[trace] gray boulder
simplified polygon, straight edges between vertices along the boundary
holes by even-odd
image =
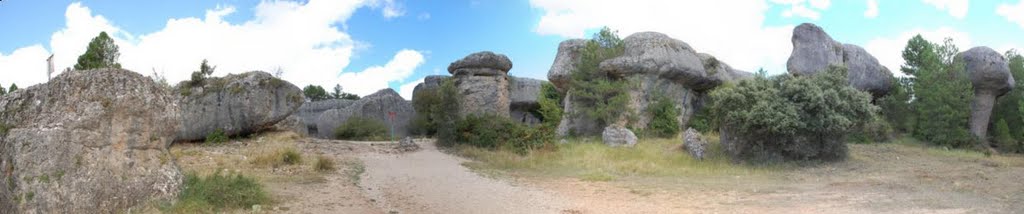
[[[972,133],[976,136],[985,139],[991,114],[996,98],[1005,94],[1014,88],[1015,82],[1011,74],[1008,62],[1001,54],[987,47],[975,47],[957,55],[964,61],[966,69],[969,74],[974,89],[975,95],[971,106],[972,110],[969,127]]]
[[[420,145],[416,144],[412,138],[408,136],[399,141],[399,143],[395,146],[395,150],[399,152],[411,152],[416,151],[420,149]]]
[[[872,93],[876,97],[881,97],[888,93],[894,83],[891,72],[878,63],[877,59],[858,46],[850,44],[844,44],[834,41],[821,27],[805,22],[794,29],[792,39],[793,49],[790,57],[787,62],[787,69],[790,74],[797,75],[812,75],[825,70],[831,65],[840,65],[848,67],[848,81],[852,87]]]
[[[587,40],[583,39],[569,39],[571,40],[566,40],[560,43],[555,59],[548,73],[548,79],[559,91],[564,93],[569,87],[569,83],[571,79],[571,74],[576,68],[581,59],[581,55],[580,54],[586,44]]]
[[[322,113],[334,109],[343,109],[352,105],[357,100],[339,99],[328,99],[330,100],[325,100],[310,102],[305,102],[290,118],[294,117],[300,121],[306,129],[305,133],[314,135],[318,132],[317,125],[317,121]]]
[[[636,145],[638,139],[633,132],[627,129],[620,125],[612,125],[605,127],[602,133],[602,139],[605,144],[609,146],[616,147],[632,147]]]
[[[683,144],[684,147],[693,158],[699,160],[703,160],[705,156],[705,152],[708,144],[706,140],[699,132],[692,128],[688,128],[684,133]]]
[[[409,135],[408,125],[415,115],[411,102],[405,100],[396,92],[392,89],[386,88],[364,97],[356,101],[348,107],[343,109],[334,109],[328,110],[322,113],[317,120],[317,136],[321,138],[334,138],[335,134],[335,129],[353,116],[358,116],[376,120],[384,124],[394,128],[394,134],[398,137],[403,137]],[[394,112],[395,116],[393,122],[389,116],[389,112]]]
[[[621,56],[601,62],[599,67],[602,71],[621,76],[626,76],[638,74],[643,75],[652,75],[675,81],[693,90],[705,90],[721,84],[721,80],[714,79],[706,72],[704,63],[695,51],[686,43],[657,32],[642,32],[630,35],[624,39],[625,53]]]
[[[483,51],[481,52],[474,53],[450,64],[447,70],[454,75],[488,76],[505,76],[512,67],[512,62],[504,54],[498,54],[488,51]]]
[[[0,121],[2,125],[0,141],[0,173],[4,179],[0,180],[0,213],[123,213],[154,200],[175,199],[181,189],[182,175],[167,150],[180,124],[176,100],[168,90],[154,83],[151,79],[134,72],[120,69],[97,69],[91,70],[64,72],[47,83],[37,85],[0,97]]]
[[[232,74],[222,78],[208,78],[203,85],[193,86],[188,80],[178,84],[175,89],[180,109],[180,120],[182,124],[187,124],[180,127],[176,139],[180,141],[193,141],[205,139],[207,135],[219,130],[230,136],[252,133],[268,128],[292,114],[301,106],[304,100],[301,90],[289,82],[274,77],[268,73],[259,70],[240,74]]]
[[[541,86],[545,81],[528,78],[515,77],[509,76],[510,86],[510,117],[514,120],[526,124],[540,124],[540,119],[533,115],[533,112],[540,108],[540,106],[537,99],[541,92]]]

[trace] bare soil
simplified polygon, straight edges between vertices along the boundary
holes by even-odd
[[[173,146],[172,151],[183,170],[210,172],[216,169],[236,170],[259,177],[275,200],[275,204],[261,205],[261,211],[275,213],[615,213],[1024,213],[1024,156],[984,156],[941,151],[912,145],[892,144],[851,145],[851,158],[843,162],[793,168],[762,176],[700,176],[673,178],[629,177],[607,182],[582,181],[577,178],[513,175],[499,176],[477,173],[463,166],[469,160],[439,151],[428,139],[416,140],[423,149],[404,153],[392,149],[395,144],[388,142],[354,142],[277,136],[283,133],[271,133],[263,136],[213,146],[189,144]],[[274,168],[258,167],[250,165],[248,147],[287,140],[302,151],[307,164]],[[338,164],[338,170],[330,172],[314,172],[309,164],[318,155],[331,156]]]

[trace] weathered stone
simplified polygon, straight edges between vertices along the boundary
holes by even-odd
[[[626,50],[622,56],[603,61],[599,64],[602,71],[621,76],[640,75],[651,75],[675,81],[691,89],[698,90],[705,90],[719,85],[722,81],[710,77],[705,70],[705,66],[696,52],[686,43],[657,32],[641,32],[629,36],[622,40]]]
[[[1014,88],[1015,82],[1011,74],[1008,62],[1001,54],[987,47],[975,47],[957,55],[965,62],[965,67],[970,76],[975,94],[971,107],[970,130],[976,136],[983,139],[987,137],[987,130],[991,114],[996,98],[1005,94]]]
[[[879,63],[877,59],[858,46],[850,44],[844,44],[834,41],[821,27],[805,22],[794,29],[792,39],[793,48],[792,53],[787,62],[787,69],[789,73],[796,75],[812,75],[824,71],[831,65],[839,65],[846,66],[848,70],[848,81],[852,87],[872,93],[876,97],[881,97],[888,93],[894,83],[891,72]]]
[[[323,112],[317,120],[317,136],[321,138],[334,138],[336,129],[338,127],[350,118],[354,116],[358,116],[375,120],[394,128],[394,134],[398,137],[409,136],[409,131],[408,126],[415,114],[415,112],[410,101],[405,100],[396,92],[392,89],[386,88],[364,97],[356,101],[348,107],[343,109],[333,109]],[[392,120],[388,112],[393,112],[395,115]]]
[[[583,39],[570,39],[560,43],[555,59],[548,73],[548,79],[559,91],[564,93],[569,87],[569,83],[571,79],[571,74],[576,68],[581,59],[581,52],[586,44],[587,40]]]
[[[699,132],[692,128],[688,128],[684,134],[683,142],[684,147],[693,158],[699,160],[703,160],[705,156],[705,152],[707,147],[707,142],[703,135],[702,136]]]
[[[295,112],[303,104],[303,95],[299,88],[288,82],[274,77],[268,73],[260,71],[254,71],[240,74],[232,74],[222,78],[209,78],[200,86],[193,86],[188,80],[178,84],[175,88],[175,94],[178,95],[181,123],[186,124],[180,127],[176,139],[180,141],[189,141],[202,140],[209,134],[219,130],[230,136],[252,133],[268,128]]]
[[[414,142],[413,138],[406,136],[408,137],[406,137],[399,141],[398,145],[396,145],[395,150],[399,152],[411,152],[416,151],[420,149],[420,146]]]
[[[484,51],[480,52],[474,53],[450,64],[447,70],[454,75],[489,76],[504,76],[512,67],[512,62],[504,54],[498,54],[488,51]]]
[[[638,139],[633,132],[619,125],[612,125],[605,127],[602,133],[602,139],[605,144],[609,146],[616,147],[632,147],[636,144]]]
[[[538,124],[542,121],[532,113],[541,107],[540,106],[537,99],[541,92],[541,87],[543,81],[534,79],[509,76],[510,86],[510,115],[513,120],[526,124]]]
[[[509,83],[506,76],[475,76],[461,75],[455,77],[455,86],[460,96],[461,94],[459,116],[478,115],[490,115],[504,117],[509,117],[511,101],[509,97]]]
[[[301,136],[308,136],[309,132],[309,128],[304,122],[296,113],[285,118],[284,120],[280,121],[274,125],[274,130],[286,131],[290,131],[295,133]]]
[[[430,75],[425,77],[423,82],[418,84],[414,87],[413,96],[414,98],[425,91],[435,91],[439,89],[441,85],[446,79],[451,78],[450,76]]]
[[[37,85],[0,97],[0,122],[2,126],[0,142],[0,173],[4,179],[0,180],[0,213],[128,213],[130,208],[141,206],[152,200],[174,199],[181,189],[182,175],[167,150],[181,124],[175,98],[164,88],[138,73],[119,69],[97,69],[65,72],[46,83]]]
[[[339,99],[328,99],[330,100],[325,100],[310,102],[305,102],[291,117],[296,117],[304,124],[306,131],[304,132],[314,136],[320,131],[317,128],[317,121],[322,113],[334,109],[344,109],[353,104],[357,100]]]

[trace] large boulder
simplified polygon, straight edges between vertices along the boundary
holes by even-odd
[[[398,137],[409,136],[409,131],[408,126],[410,122],[415,115],[415,112],[410,101],[405,100],[396,92],[392,89],[388,88],[377,91],[356,101],[348,107],[343,109],[333,109],[322,112],[317,120],[317,136],[321,138],[334,138],[336,129],[338,127],[350,118],[354,116],[359,116],[375,120],[394,128],[394,134]],[[394,112],[395,116],[392,120],[388,113]]]
[[[805,22],[794,29],[792,39],[793,49],[790,57],[787,62],[787,69],[790,74],[797,75],[812,75],[825,70],[831,65],[842,65],[848,68],[848,81],[852,87],[872,93],[876,98],[888,93],[894,83],[891,72],[879,63],[877,59],[858,46],[850,44],[842,44],[832,39],[821,27]]]
[[[182,175],[167,150],[181,124],[175,98],[169,91],[138,73],[120,69],[98,69],[62,73],[47,83],[37,85],[0,97],[0,136],[0,173],[4,179],[0,180],[0,213],[122,213],[146,204],[151,200],[173,200],[181,189]]]
[[[509,76],[510,86],[510,117],[514,120],[526,124],[538,124],[542,121],[532,113],[541,108],[537,100],[541,92],[541,88],[544,81],[535,79]]]
[[[722,81],[714,79],[706,72],[704,64],[698,54],[686,43],[657,32],[639,32],[631,35],[622,40],[626,50],[623,55],[600,63],[600,70],[620,76],[639,75],[650,75],[675,81],[693,90],[705,90],[718,85]]]
[[[491,115],[503,117],[509,117],[509,108],[511,104],[510,95],[510,88],[507,73],[512,66],[511,61],[504,55],[486,51],[471,54],[449,65],[448,70],[453,76],[455,86],[460,96],[460,103],[459,116],[478,115]]]
[[[605,144],[609,146],[616,147],[632,147],[636,145],[638,139],[633,132],[627,129],[620,125],[612,125],[605,127],[602,133],[602,139]]]
[[[983,139],[987,137],[986,133],[988,126],[991,114],[996,98],[1005,94],[1014,88],[1015,82],[1011,74],[1008,62],[1001,54],[987,47],[975,47],[957,55],[964,61],[966,70],[969,74],[974,89],[975,95],[971,107],[970,130],[974,135]]]
[[[307,134],[314,135],[318,132],[317,125],[317,121],[322,113],[334,109],[343,109],[352,105],[357,100],[339,99],[328,99],[330,100],[325,100],[310,102],[306,102],[291,116],[288,118],[296,118],[302,123],[305,128]]]
[[[512,67],[512,62],[504,54],[498,54],[488,51],[483,51],[481,52],[474,53],[450,64],[447,69],[451,74],[456,75],[485,76],[505,76]]]
[[[260,71],[255,71],[239,74],[232,74],[222,78],[208,78],[201,84],[193,84],[189,81],[182,82],[175,87],[175,91],[178,96],[180,111],[180,121],[184,125],[180,127],[176,139],[180,141],[194,141],[204,139],[208,134],[219,131],[229,136],[253,133],[272,126],[295,112],[302,104],[304,100],[301,90],[293,84],[275,77],[268,73]]]
[[[564,93],[569,87],[569,83],[571,79],[571,74],[576,68],[581,59],[581,52],[586,45],[587,40],[583,39],[570,39],[560,43],[555,59],[548,73],[548,79],[559,91]]]

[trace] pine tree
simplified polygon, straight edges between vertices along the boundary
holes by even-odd
[[[922,140],[945,146],[968,148],[976,141],[967,128],[970,115],[970,104],[973,97],[973,89],[963,63],[956,59],[957,48],[948,37],[942,45],[929,42],[919,35],[910,40],[903,53],[906,64],[900,69],[905,73],[914,77],[910,79],[913,97],[913,108],[916,114],[916,120],[913,135]]]
[[[119,56],[118,47],[112,38],[105,32],[101,32],[98,36],[92,39],[87,48],[85,53],[78,57],[77,64],[73,66],[77,70],[83,70],[101,68],[121,68],[121,65],[117,61]]]

